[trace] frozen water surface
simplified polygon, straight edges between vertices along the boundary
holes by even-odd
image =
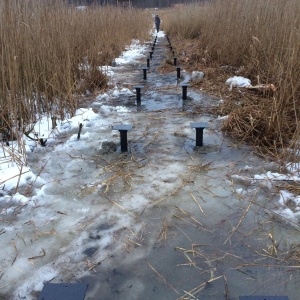
[[[274,189],[268,172],[279,172],[279,168],[256,157],[247,146],[235,146],[219,132],[221,121],[208,114],[195,114],[193,110],[196,106],[210,107],[219,104],[219,100],[207,97],[196,90],[188,89],[188,99],[183,101],[175,72],[162,75],[157,70],[167,56],[166,39],[161,32],[146,81],[139,68],[146,64],[148,48],[136,45],[133,52],[138,54],[134,59],[126,52],[116,63],[116,67],[108,68],[115,88],[97,97],[91,107],[79,111],[77,117],[58,126],[58,130],[50,138],[45,148],[27,142],[28,160],[27,179],[21,184],[12,179],[2,186],[1,204],[0,295],[0,299],[36,299],[45,282],[89,282],[86,299],[238,299],[240,295],[288,295],[290,300],[299,299],[299,229],[296,200],[291,208],[286,205],[292,196]],[[118,124],[131,124],[134,128],[128,132],[128,152],[121,153],[119,132],[112,128]],[[210,128],[204,129],[204,147],[195,148],[195,131],[190,126],[190,122],[208,122]],[[134,86],[143,84],[141,106],[137,107]],[[105,141],[117,144],[116,151],[101,152]],[[78,123],[83,123],[81,138],[77,139]]]

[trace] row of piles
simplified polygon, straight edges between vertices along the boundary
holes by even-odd
[[[151,51],[149,52],[149,56],[147,59],[147,66],[142,68],[143,72],[143,79],[147,81],[147,73],[150,68],[150,62],[153,58],[153,54],[157,43],[157,36],[156,36],[152,44]],[[178,57],[175,56],[175,52],[168,36],[167,35],[168,46],[173,55],[173,62],[176,67],[177,77],[178,81],[181,77],[181,67],[177,65],[177,61]],[[141,103],[141,90],[144,86],[135,86],[136,92],[136,96],[137,104],[140,105]],[[182,88],[182,98],[183,100],[187,100],[187,87],[190,85],[186,83],[179,84]]]

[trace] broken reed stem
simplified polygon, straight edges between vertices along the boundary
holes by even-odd
[[[281,214],[274,211],[254,201],[252,201],[253,204],[258,206],[264,209],[270,213],[272,215],[276,215],[283,219],[289,223],[291,223],[299,228],[300,226],[299,224],[282,215]],[[295,228],[294,228],[295,230],[300,231],[299,229]]]
[[[15,193],[17,193],[20,181],[22,173],[23,165],[21,165],[21,168],[19,174],[18,181],[16,186]]]
[[[50,159],[51,158],[49,158],[40,169],[38,173],[35,177],[34,181],[30,183],[29,187],[28,185],[29,191],[30,189],[36,182],[38,178],[38,176],[39,178],[41,174],[45,168]]]
[[[223,274],[225,289],[225,296],[226,300],[229,300],[230,298],[228,285],[227,278],[225,274]]]
[[[17,258],[18,254],[18,252],[15,241],[13,239],[12,242],[14,249],[16,253],[16,254],[11,264],[11,267],[13,265]]]
[[[156,241],[157,242],[159,240],[163,240],[166,245],[167,237],[167,231],[168,229],[167,218],[165,218],[163,224],[162,228]]]
[[[173,290],[176,294],[179,294],[179,292],[167,281],[165,277],[160,274],[147,260],[146,261],[148,265],[151,269],[163,282],[163,283]]]
[[[127,239],[128,241],[133,244],[137,246],[143,247],[143,245],[128,238]]]
[[[202,186],[203,189],[210,193],[215,197],[222,198],[227,198],[227,196],[220,196],[211,191],[209,188],[203,187]]]
[[[79,140],[81,135],[81,132],[83,125],[82,123],[79,123],[79,127],[77,137],[78,141]]]
[[[188,240],[192,242],[192,239],[182,230],[178,227],[176,225],[176,228],[186,236]]]
[[[191,259],[186,252],[184,252],[184,256],[186,257],[189,262],[188,265],[191,266],[195,267],[196,269],[196,263],[191,260]]]
[[[109,201],[114,205],[121,209],[122,210],[129,214],[135,218],[138,217],[138,216],[128,210],[119,204],[112,200],[107,197],[106,195],[102,194],[100,195],[102,196]]]
[[[18,177],[22,175],[30,172],[31,171],[28,171],[24,172],[21,174],[16,175],[9,178],[2,182],[0,182],[0,185],[4,184],[7,180],[10,180],[16,177]]]
[[[201,206],[197,200],[192,193],[191,191],[190,194],[192,198],[199,208],[200,210],[203,214],[203,215],[207,216],[206,215],[203,210]]]
[[[196,287],[190,291],[189,292],[185,292],[185,294],[181,297],[176,300],[184,300],[187,295],[191,295],[193,296],[197,295],[200,291],[204,289],[208,283],[211,283],[223,277],[223,275],[219,276],[214,278],[212,278]]]
[[[33,264],[35,264],[31,261],[35,259],[44,257],[46,254],[46,252],[42,247],[40,253],[42,254],[28,258],[29,262]]]
[[[240,219],[238,223],[233,229],[231,233],[227,239],[225,240],[224,244],[228,243],[227,242],[232,236],[236,231],[246,216],[252,205],[252,201],[251,200],[247,208],[244,213]]]
[[[192,216],[191,215],[191,214],[186,211],[182,209],[177,207],[177,206],[174,207],[185,215],[189,217],[197,224],[201,226],[203,226],[203,224],[202,224]]]
[[[185,183],[184,179],[179,186],[175,188],[172,192],[158,200],[156,200],[153,204],[153,205],[157,205],[168,198],[168,197],[172,196],[178,192],[185,184]]]
[[[268,267],[283,268],[287,268],[300,269],[300,265],[285,265],[269,264],[263,264],[252,263],[248,264],[242,264],[238,265],[233,269],[237,269],[245,267],[265,267],[270,268]]]
[[[148,146],[153,142],[154,142],[158,135],[162,133],[161,132],[157,132],[151,140],[144,144],[142,148],[146,148]]]

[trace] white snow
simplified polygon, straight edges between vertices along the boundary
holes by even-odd
[[[142,52],[144,51],[146,46],[139,43],[141,42],[137,40],[133,40],[131,45],[130,45],[126,47],[126,51],[124,51],[120,57],[115,59],[116,64],[119,65],[129,64],[133,62],[139,58],[145,57],[145,54]]]
[[[230,90],[234,87],[246,87],[251,85],[251,81],[247,78],[239,76],[235,76],[227,79],[225,83],[226,85],[230,86]]]
[[[258,174],[254,176],[254,179],[259,180],[269,180],[276,181],[285,180],[300,181],[300,177],[290,174],[282,174],[269,171],[265,174],[258,175]]]

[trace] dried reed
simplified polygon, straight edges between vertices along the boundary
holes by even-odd
[[[300,20],[298,16],[300,8],[300,3],[296,0],[286,2],[279,0],[268,2],[256,0],[234,0],[230,1],[216,0],[183,7],[181,10],[171,10],[164,17],[164,29],[171,38],[172,42],[181,54],[180,58],[181,62],[193,69],[208,70],[206,79],[200,86],[216,91],[215,95],[224,99],[223,112],[229,114],[228,120],[224,123],[223,130],[241,141],[250,143],[260,147],[260,151],[269,155],[291,156],[290,151],[281,151],[286,147],[294,147],[296,151],[299,146],[299,107],[300,83],[298,79],[300,75]],[[260,89],[256,92],[239,89],[229,92],[224,82],[227,78],[234,75],[247,77],[251,80],[253,85],[273,83],[277,90],[264,94]],[[218,72],[210,72],[215,68]],[[219,87],[212,87],[215,83]]]
[[[0,131],[6,140],[15,140],[19,138],[17,132],[28,132],[28,126],[35,123],[39,115],[45,114],[56,119],[63,119],[67,116],[72,116],[80,103],[81,95],[88,91],[92,92],[106,87],[107,83],[105,72],[101,67],[110,64],[133,39],[145,40],[149,35],[149,30],[152,21],[147,12],[133,9],[127,10],[121,8],[106,6],[100,6],[88,7],[83,10],[79,10],[62,0],[45,1],[41,0],[2,0],[0,6]]]

